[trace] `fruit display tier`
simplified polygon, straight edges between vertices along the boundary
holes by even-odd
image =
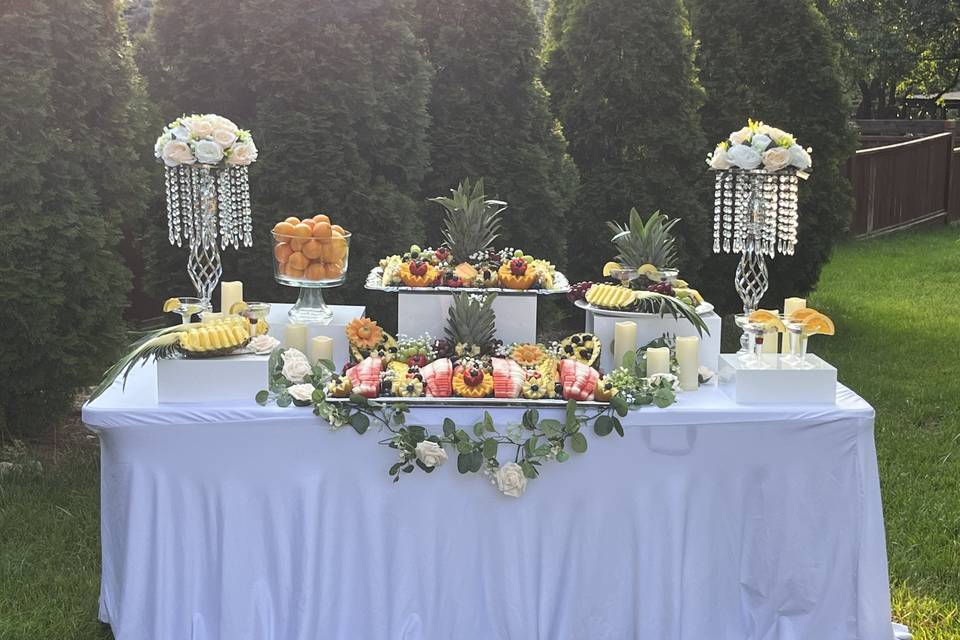
[[[403,285],[391,286],[382,285],[384,271],[382,267],[376,266],[369,273],[364,287],[369,290],[396,293],[400,292],[418,294],[447,294],[456,292],[477,293],[496,293],[500,295],[528,296],[533,295],[567,294],[570,290],[570,285],[565,275],[558,271],[554,273],[554,287],[549,289],[541,288],[517,289],[500,288],[454,287],[445,286],[413,287]]]
[[[559,398],[551,399],[499,398],[487,397],[483,398],[449,397],[398,397],[382,396],[375,399],[378,404],[388,405],[393,404],[401,404],[410,406],[433,407],[477,407],[500,408],[516,407],[527,408],[563,408],[567,406],[568,400]],[[577,401],[577,406],[582,408],[595,407],[608,407],[609,403],[590,400]],[[325,401],[332,404],[350,402],[349,398],[328,397]]]
[[[595,306],[588,303],[584,300],[577,300],[574,304],[579,308],[597,315],[601,315],[628,318],[658,318],[662,315],[657,312],[638,312],[604,308]],[[696,313],[701,316],[706,316],[714,311],[714,305],[708,302],[703,302],[695,307]]]

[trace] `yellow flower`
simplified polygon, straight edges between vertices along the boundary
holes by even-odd
[[[748,128],[754,133],[758,133],[760,129],[763,125],[763,121],[755,121],[748,118]]]

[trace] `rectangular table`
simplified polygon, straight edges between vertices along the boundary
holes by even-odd
[[[213,405],[157,405],[154,367],[147,366],[130,379],[125,394],[116,386],[83,411],[84,421],[100,435],[102,451],[102,570],[100,618],[111,625],[118,640],[451,640],[640,640],[888,640],[892,637],[886,556],[871,407],[850,390],[838,386],[837,406],[738,406],[712,386],[682,395],[670,409],[643,408],[625,418],[626,437],[588,435],[589,451],[562,464],[550,462],[519,500],[503,496],[480,475],[459,475],[453,460],[429,476],[418,471],[393,485],[386,471],[395,458],[373,429],[361,437],[351,429],[334,432],[307,408],[258,407],[254,402]],[[437,428],[446,414],[469,423],[477,409],[415,409],[417,422]],[[518,409],[492,410],[498,424],[519,420]]]

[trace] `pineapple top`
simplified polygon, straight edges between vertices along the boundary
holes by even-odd
[[[491,294],[484,296],[458,293],[453,295],[452,303],[448,311],[448,320],[445,332],[448,339],[454,344],[466,344],[484,347],[493,341],[495,334],[495,325],[496,317],[492,305],[497,294]]]
[[[608,222],[608,226],[614,234],[612,241],[618,251],[617,260],[626,267],[637,268],[645,264],[651,264],[659,269],[674,268],[677,255],[675,240],[671,231],[680,218],[671,219],[657,211],[651,214],[645,223],[635,208],[630,210],[628,225],[623,226],[613,222]]]
[[[506,207],[506,203],[498,200],[487,199],[484,193],[484,184],[482,178],[472,183],[466,178],[452,193],[452,197],[438,197],[429,199],[445,207],[445,227],[443,235],[455,260],[466,261],[473,255],[488,250],[498,236],[501,224],[500,215]]]

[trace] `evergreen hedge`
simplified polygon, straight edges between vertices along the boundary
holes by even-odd
[[[547,20],[546,67],[544,78],[554,112],[563,125],[571,154],[581,174],[581,186],[570,231],[570,245],[577,248],[578,260],[569,267],[570,275],[578,279],[598,279],[601,266],[615,254],[605,222],[625,220],[632,207],[646,215],[655,210],[683,220],[676,228],[684,274],[694,281],[700,263],[708,250],[710,225],[703,201],[705,142],[697,113],[703,96],[693,67],[693,46],[684,9],[680,0],[555,0]]]
[[[70,407],[77,388],[94,382],[116,353],[124,330],[122,316],[131,279],[116,250],[124,223],[134,224],[141,218],[144,206],[138,150],[143,141],[138,87],[130,48],[121,27],[118,6],[111,0],[37,0],[27,3],[0,4],[0,147],[0,259],[0,378],[0,431],[19,433],[41,430]]]
[[[855,150],[856,138],[848,126],[849,104],[845,100],[837,50],[824,19],[811,0],[731,0],[724,2],[695,0],[692,9],[694,32],[699,41],[698,65],[708,96],[701,113],[709,147],[745,124],[748,116],[794,133],[800,143],[813,148],[813,170],[809,180],[800,184],[799,243],[794,257],[778,256],[768,262],[771,283],[763,305],[779,309],[785,296],[806,295],[816,284],[823,264],[828,260],[835,242],[843,236],[854,206],[849,183],[842,173],[843,165]],[[732,285],[737,256],[722,256],[711,259],[705,272],[711,297],[730,311],[740,304]],[[747,15],[757,19],[744,20]]]

